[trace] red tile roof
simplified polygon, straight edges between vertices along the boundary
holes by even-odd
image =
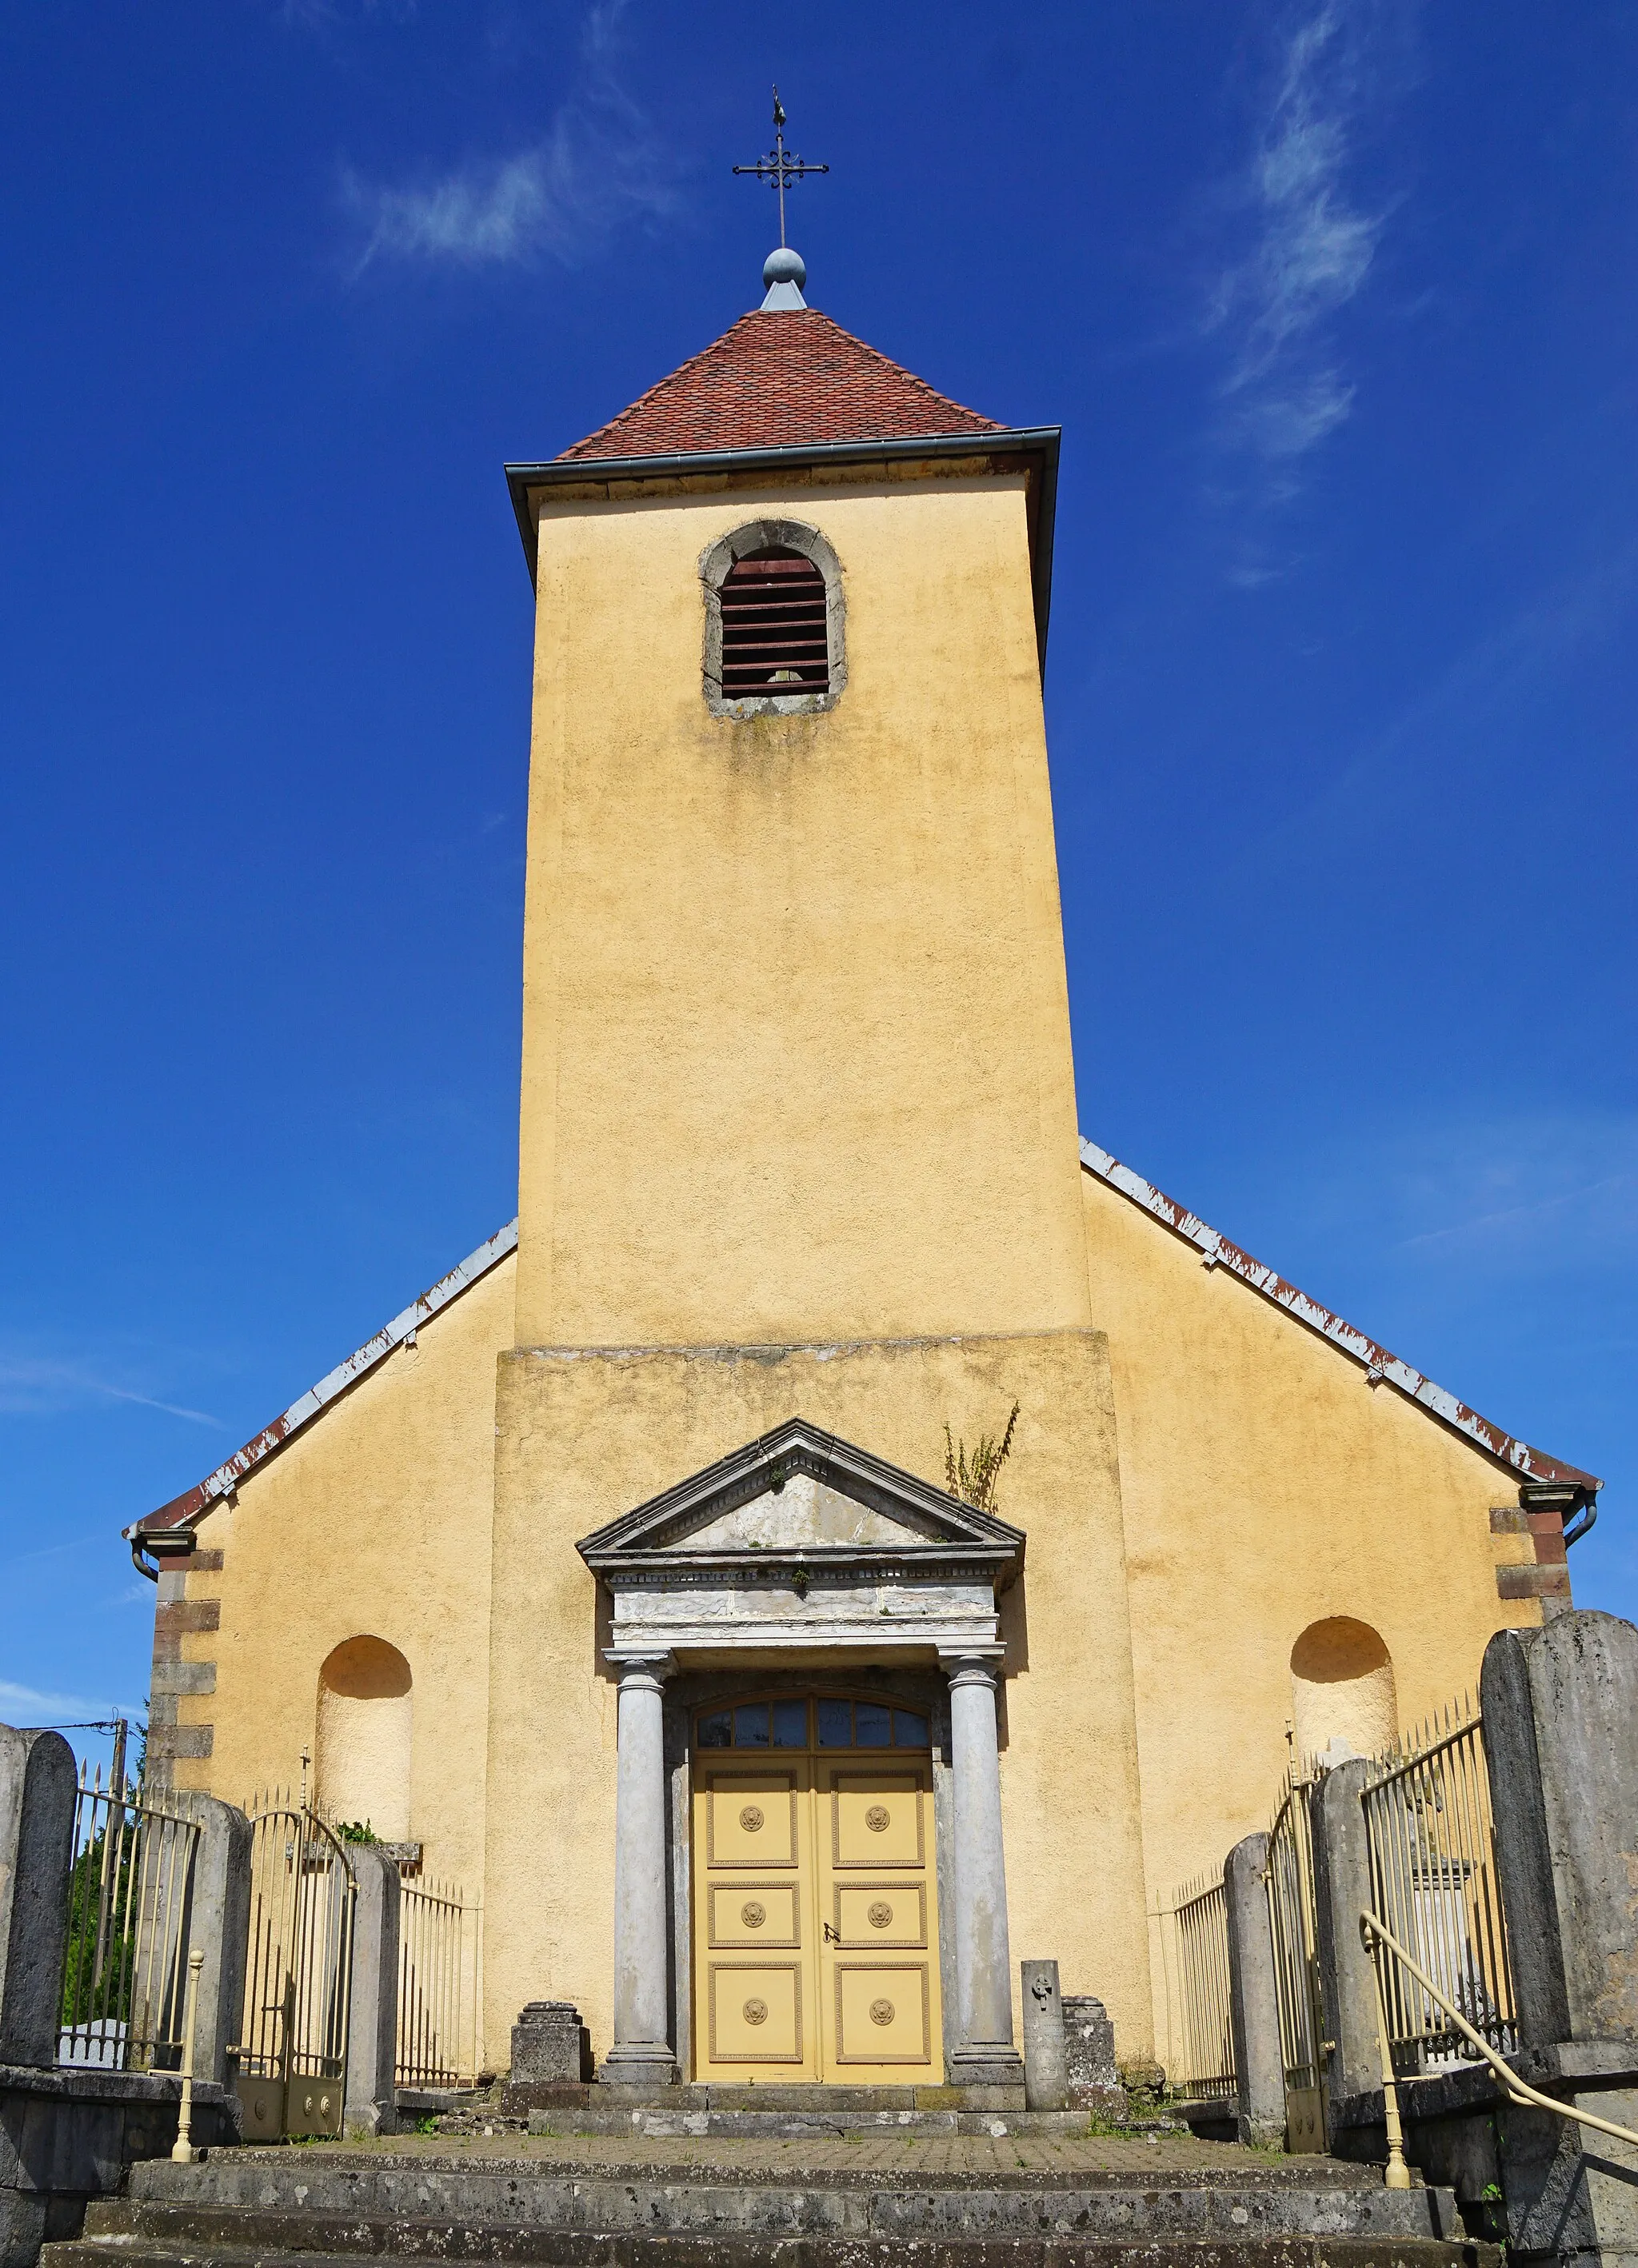
[[[603,427],[563,453],[563,460],[589,460],[773,447],[864,439],[933,437],[1006,431],[1005,427],[949,400],[813,309],[750,313]]]

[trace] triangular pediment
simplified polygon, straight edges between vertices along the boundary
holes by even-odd
[[[771,1485],[743,1503],[710,1512],[699,1524],[677,1535],[673,1548],[697,1552],[747,1550],[796,1550],[808,1549],[874,1547],[897,1549],[939,1540],[929,1521],[892,1515],[803,1470],[788,1476],[777,1491]]]
[[[662,1561],[754,1566],[790,1561],[959,1559],[988,1567],[998,1578],[1015,1572],[1022,1557],[1022,1532],[853,1445],[797,1418],[637,1507],[583,1540],[578,1548],[588,1565],[602,1574]]]

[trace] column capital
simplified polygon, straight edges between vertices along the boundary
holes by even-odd
[[[675,1669],[675,1660],[669,1652],[653,1652],[629,1654],[606,1650],[604,1659],[616,1673],[621,1690],[661,1690],[664,1682]]]
[[[999,1682],[1003,1659],[1002,1649],[997,1648],[992,1653],[966,1652],[941,1657],[941,1665],[946,1669],[951,1687],[981,1686],[993,1691]]]

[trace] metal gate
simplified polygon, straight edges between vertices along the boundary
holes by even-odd
[[[1287,2117],[1287,2148],[1293,2153],[1323,2153],[1326,2146],[1321,2002],[1317,1944],[1317,1918],[1310,1803],[1315,1783],[1293,1775],[1269,1834],[1266,1882],[1275,1962]]]
[[[311,1811],[275,1799],[253,1810],[250,1918],[237,2083],[246,2141],[289,2135],[338,2136],[343,2132],[356,1887],[341,1838]]]

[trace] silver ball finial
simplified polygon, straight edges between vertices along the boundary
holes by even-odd
[[[799,254],[786,246],[771,251],[764,263],[763,276],[764,287],[769,289],[777,284],[793,284],[799,291],[805,285],[807,276],[805,263]]]

